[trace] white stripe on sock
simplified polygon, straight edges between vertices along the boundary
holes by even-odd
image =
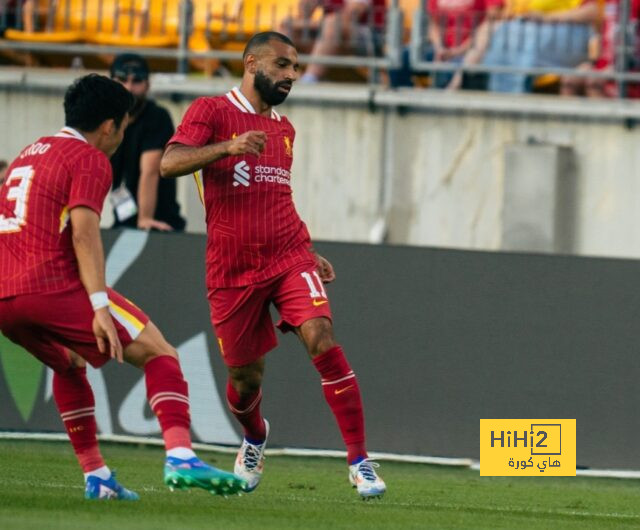
[[[328,381],[322,381],[322,385],[329,385],[339,383],[351,378],[355,378],[355,375],[353,371],[350,372],[345,376],[336,380]]]
[[[85,412],[93,412],[96,408],[92,406],[93,407],[87,407],[73,410],[69,411],[61,412],[60,415],[63,419],[68,416],[71,415],[75,415],[76,413]]]

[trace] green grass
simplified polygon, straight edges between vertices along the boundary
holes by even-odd
[[[449,528],[524,528],[528,529],[585,528],[640,528],[640,482],[633,480],[582,478],[481,478],[476,470],[383,462],[380,470],[390,490],[382,501],[362,502],[348,484],[345,463],[335,459],[280,457],[268,457],[263,483],[253,494],[226,499],[212,496],[201,490],[170,492],[161,482],[163,455],[161,448],[103,444],[103,452],[110,466],[116,469],[123,484],[141,494],[141,500],[135,503],[88,501],[83,500],[82,478],[69,444],[19,441],[0,441],[0,528],[31,529],[176,529],[217,528],[262,530],[266,529]],[[219,467],[231,469],[233,456],[202,452],[201,457]]]

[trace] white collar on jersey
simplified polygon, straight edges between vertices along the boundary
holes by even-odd
[[[64,126],[55,136],[57,137],[74,138],[88,143],[87,139],[78,131],[70,127]]]
[[[238,87],[234,87],[233,89],[226,94],[226,96],[232,104],[240,110],[245,113],[257,114],[254,108],[246,97],[242,93]],[[281,117],[272,107],[271,112],[271,118],[281,122]]]

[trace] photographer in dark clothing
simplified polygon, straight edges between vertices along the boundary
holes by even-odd
[[[173,134],[174,128],[168,111],[146,97],[150,87],[148,65],[145,59],[135,54],[123,54],[116,57],[111,67],[111,77],[122,84],[135,98],[135,105],[131,112],[129,125],[125,131],[123,142],[111,159],[113,171],[113,186],[111,197],[115,217],[114,228],[123,226],[145,230],[174,231],[184,231],[186,220],[180,216],[180,208],[176,200],[176,181],[172,179],[160,179],[159,166],[165,144]]]

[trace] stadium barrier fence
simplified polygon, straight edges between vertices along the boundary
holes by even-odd
[[[295,14],[294,2],[290,0],[274,2],[252,0],[233,2],[214,2],[199,0],[29,0],[28,5],[36,4],[25,18],[20,1],[16,18],[17,29],[9,29],[0,43],[0,51],[60,54],[72,57],[112,55],[133,48],[145,57],[175,61],[177,72],[186,73],[192,64],[210,74],[212,62],[241,60],[243,44],[252,33],[269,29],[286,30]],[[640,80],[640,74],[637,70],[639,44],[637,22],[630,19],[630,0],[622,0],[619,24],[626,31],[619,31],[615,41],[616,55],[615,68],[611,71],[587,70],[568,65],[540,65],[460,64],[444,61],[425,60],[425,49],[428,44],[428,26],[440,23],[429,18],[425,3],[413,0],[389,0],[385,19],[385,28],[379,43],[370,43],[364,56],[349,52],[345,55],[312,55],[307,51],[321,22],[317,14],[305,18],[297,42],[301,42],[303,51],[299,57],[303,64],[315,63],[340,68],[369,68],[369,82],[379,82],[378,70],[398,69],[403,63],[403,53],[408,50],[411,69],[417,73],[460,72],[495,74],[517,74],[535,77],[550,75],[615,80],[620,84],[619,96],[625,96],[626,83]],[[577,31],[569,31],[568,41],[552,39],[550,46],[560,51],[573,47],[582,37]],[[517,31],[514,37],[505,39],[505,46],[524,49],[523,36]],[[527,48],[542,46],[539,29],[531,29],[533,41],[526,44]],[[340,43],[353,50],[352,36]],[[0,12],[0,27],[8,17]]]
[[[637,314],[640,298],[634,286],[640,270],[639,261],[509,253],[457,251],[428,248],[359,245],[319,242],[315,247],[333,262],[339,278],[329,288],[337,338],[342,344],[359,379],[364,399],[370,451],[424,457],[478,459],[480,418],[577,418],[577,464],[592,468],[639,470],[640,464],[635,442],[640,426],[636,420],[637,364]],[[148,311],[152,319],[178,349],[190,390],[194,437],[197,442],[234,446],[241,440],[238,428],[224,405],[225,371],[211,330],[204,286],[204,235],[151,234],[135,231],[104,231],[108,282]],[[338,451],[343,447],[333,419],[324,402],[316,374],[296,338],[286,334],[277,349],[268,356],[263,409],[272,424],[271,448],[289,447]],[[4,338],[0,343],[0,427],[3,431],[60,433],[63,428],[51,396],[51,372]],[[88,371],[96,397],[96,416],[101,436],[159,437],[159,427],[147,405],[142,374],[134,368],[108,363],[101,371]]]

